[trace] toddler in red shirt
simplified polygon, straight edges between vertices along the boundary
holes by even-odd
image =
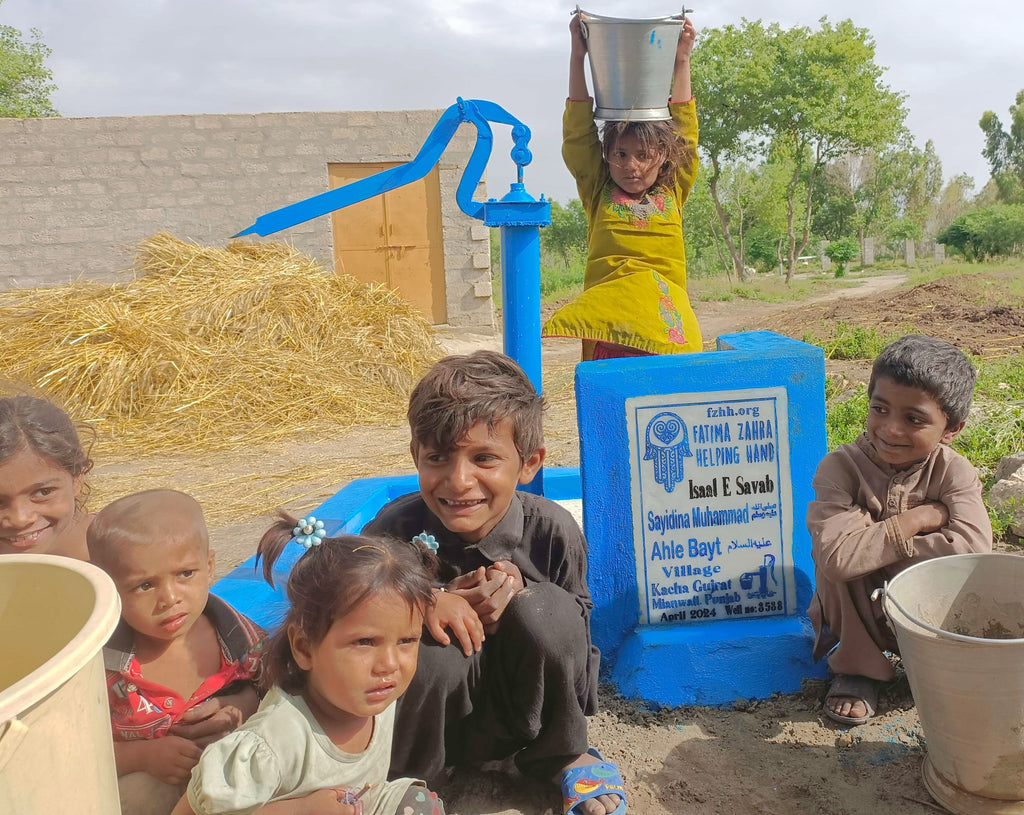
[[[265,635],[257,625],[209,592],[214,572],[214,554],[209,548],[208,532],[199,504],[188,495],[171,490],[149,490],[118,499],[99,512],[88,529],[87,541],[91,560],[106,571],[115,583],[122,605],[122,620],[103,650],[123,813],[170,813],[204,747],[239,726],[258,706],[256,686],[261,669]]]

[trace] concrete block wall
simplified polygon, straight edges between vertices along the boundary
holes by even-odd
[[[80,277],[108,281],[128,276],[134,244],[160,230],[204,244],[220,245],[263,213],[328,190],[328,163],[343,162],[403,162],[413,158],[442,112],[437,110],[386,112],[319,112],[74,118],[0,119],[0,288],[58,285]],[[472,126],[463,126],[447,148],[439,164],[448,320],[454,326],[494,329],[490,290],[488,229],[459,210],[454,194],[476,138]],[[324,216],[267,238],[286,241],[333,269],[331,217]],[[486,198],[483,182],[475,197]]]

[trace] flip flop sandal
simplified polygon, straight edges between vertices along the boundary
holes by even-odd
[[[611,815],[623,815],[627,811],[625,790],[619,769],[614,763],[606,761],[596,748],[589,748],[587,752],[599,761],[589,765],[571,768],[563,774],[560,783],[563,800],[563,815],[576,815],[580,811],[576,808],[582,802],[606,794],[613,794],[620,797],[620,804]]]
[[[879,681],[860,675],[836,675],[829,688],[823,708],[824,714],[832,720],[845,725],[857,725],[864,724],[875,715],[878,699]],[[858,717],[841,715],[833,711],[828,704],[830,700],[837,697],[847,697],[862,700],[867,710],[867,715]]]

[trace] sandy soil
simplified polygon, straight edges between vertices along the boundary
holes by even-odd
[[[806,683],[802,693],[758,701],[739,701],[730,708],[682,708],[652,711],[617,698],[610,688],[602,688],[602,711],[591,721],[591,742],[621,768],[631,800],[630,811],[650,815],[735,815],[739,813],[922,814],[937,811],[919,777],[924,741],[906,681],[902,677],[882,691],[879,715],[867,725],[841,729],[820,714],[826,684],[817,680]],[[411,471],[405,427],[357,428],[332,439],[301,440],[235,456],[163,457],[136,463],[98,466],[93,478],[97,503],[126,491],[161,485],[189,489],[209,507],[221,574],[251,555],[272,510],[281,503],[297,514],[315,506],[353,478]],[[768,328],[800,338],[805,331],[827,332],[841,321],[892,333],[914,330],[943,336],[980,354],[996,356],[1024,346],[1024,313],[1019,302],[1008,305],[997,284],[984,290],[945,280],[906,290],[901,275],[866,278],[860,286],[823,301],[784,306],[739,301],[697,305],[706,339],[737,330]],[[519,777],[509,763],[457,772],[443,794],[450,812],[465,815],[537,815],[562,811],[555,787]],[[570,341],[544,342],[548,462],[558,467],[579,465],[572,378],[579,345]],[[450,351],[463,352],[475,347],[500,347],[499,339],[449,332],[441,338]],[[281,473],[298,464],[312,471],[312,477],[287,484]],[[853,364],[842,370],[851,379],[866,379],[867,366]],[[247,492],[235,490],[244,480]]]

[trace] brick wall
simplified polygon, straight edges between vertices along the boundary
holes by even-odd
[[[220,245],[263,213],[328,190],[327,164],[334,162],[403,162],[415,156],[442,111],[427,110],[391,112],[326,112],[78,118],[0,119],[0,288],[56,285],[80,277],[111,281],[126,276],[135,242],[160,230],[204,244]],[[439,167],[449,325],[493,328],[489,270],[489,231],[458,209],[454,194],[475,139],[473,127],[462,127],[443,155]],[[333,269],[332,230],[328,215],[271,236],[269,240],[284,240]],[[482,183],[476,199],[485,196]]]

